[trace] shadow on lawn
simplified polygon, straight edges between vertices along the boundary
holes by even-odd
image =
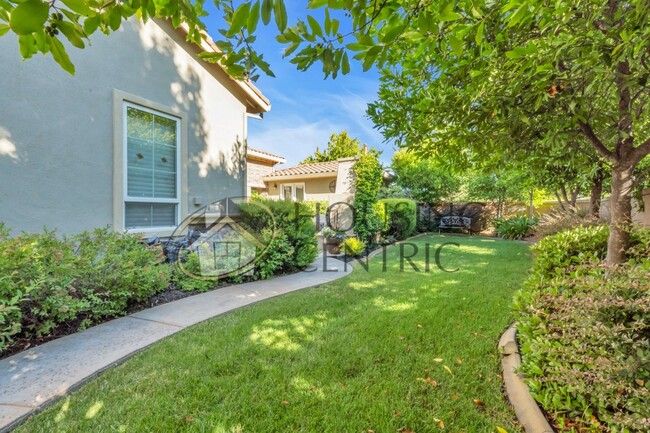
[[[399,272],[399,262],[389,261],[386,272],[381,272],[380,255],[371,260],[370,273],[361,270],[330,284],[241,309],[192,328],[161,343],[90,384],[81,393],[74,416],[68,400],[59,410],[82,431],[99,424],[116,423],[127,429],[155,427],[158,431],[236,431],[395,431],[404,427],[418,432],[439,429],[433,417],[444,419],[449,430],[494,431],[495,421],[512,432],[517,430],[500,392],[495,342],[509,318],[494,315],[494,310],[508,306],[512,290],[490,283],[512,266],[513,252],[506,252],[507,242],[454,239],[462,246],[449,250],[448,260],[462,269],[452,274],[432,269],[431,273]],[[515,286],[526,271],[522,265],[519,274],[501,281]],[[485,408],[478,412],[472,399],[485,401]],[[389,258],[399,258],[399,250],[391,248]],[[94,397],[108,389],[111,393],[101,400]],[[91,419],[84,416],[94,407],[99,407]],[[129,414],[138,411],[137,421]]]

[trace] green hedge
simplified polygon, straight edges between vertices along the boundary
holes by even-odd
[[[280,238],[274,248],[283,250],[283,259],[272,273],[285,272],[292,272],[303,269],[312,263],[318,254],[316,231],[316,227],[310,206],[304,203],[259,199],[257,202],[267,207],[274,219],[276,231],[276,237]],[[257,206],[247,206],[242,206],[244,224],[253,230],[261,232],[270,226],[270,214]],[[267,276],[272,275],[268,268],[262,273]],[[273,248],[267,248],[267,253],[273,254]],[[277,259],[268,258],[276,262]]]
[[[410,236],[415,232],[417,220],[417,207],[415,201],[408,199],[391,198],[379,200],[386,210],[386,216],[387,222],[384,234],[388,236],[394,236],[397,240],[401,240]]]
[[[75,236],[59,238],[53,230],[35,234],[25,233],[12,238],[4,225],[0,224],[0,351],[15,338],[33,339],[49,336],[64,328],[66,333],[84,328],[112,317],[126,314],[129,304],[141,301],[165,289],[169,282],[169,267],[165,265],[159,251],[145,248],[137,236],[117,234],[106,229],[100,229]]]
[[[632,246],[628,252],[629,262],[617,268],[607,268],[601,263],[606,253],[608,229],[602,226],[573,229],[544,239],[535,248],[537,254],[532,275],[515,297],[516,318],[518,323],[518,336],[522,358],[522,371],[534,397],[559,425],[569,425],[576,422],[583,427],[601,426],[603,431],[633,432],[649,430],[648,408],[650,403],[650,230],[636,228],[632,233]]]

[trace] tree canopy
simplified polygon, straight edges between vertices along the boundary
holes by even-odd
[[[322,152],[318,147],[313,155],[306,158],[302,163],[309,163],[335,161],[342,158],[357,156],[363,153],[363,147],[361,143],[357,138],[353,138],[349,136],[347,131],[344,130],[339,133],[335,133],[330,136],[327,146]]]
[[[460,179],[447,168],[442,167],[434,160],[429,158],[425,159],[420,158],[412,152],[402,150],[395,153],[393,157],[391,166],[396,176],[396,183],[405,190],[407,191],[409,196],[420,203],[439,203],[443,201],[451,200],[454,194],[458,192],[460,185]]]

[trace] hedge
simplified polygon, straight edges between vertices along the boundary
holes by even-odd
[[[632,233],[632,245],[628,252],[629,261],[624,266],[608,268],[601,263],[606,253],[608,229],[602,226],[573,229],[544,239],[534,248],[537,254],[532,275],[515,297],[516,318],[518,323],[518,337],[522,358],[522,372],[533,396],[551,416],[560,431],[594,427],[599,431],[634,432],[650,431],[650,307],[650,230],[636,228]]]

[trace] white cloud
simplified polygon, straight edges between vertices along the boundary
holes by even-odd
[[[11,135],[7,129],[0,127],[0,156],[4,156],[4,155],[8,156],[17,162],[19,159],[16,148],[16,146],[10,139]]]
[[[271,122],[249,120],[249,126],[248,145],[263,150],[280,155],[286,158],[288,166],[296,165],[306,157],[313,153],[316,147],[325,148],[331,133],[345,129],[345,125],[336,124],[324,119],[314,121],[298,116],[285,116]]]

